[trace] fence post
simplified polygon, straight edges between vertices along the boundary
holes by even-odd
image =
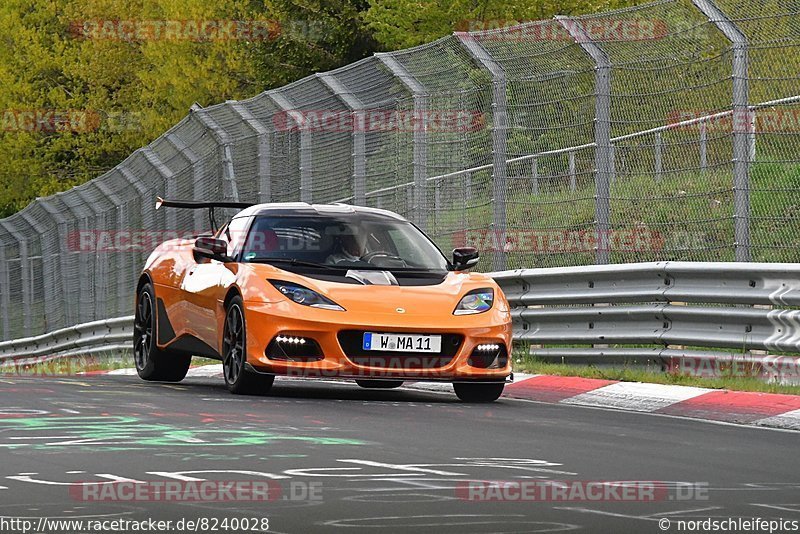
[[[537,157],[531,160],[532,192],[533,195],[538,196],[539,194],[539,184],[538,161]]]
[[[72,324],[76,324],[77,320],[72,320],[74,308],[77,308],[68,305],[70,301],[68,288],[70,284],[76,283],[76,280],[69,280],[68,275],[69,268],[71,263],[77,263],[77,259],[71,259],[69,255],[75,252],[70,251],[69,240],[69,236],[67,230],[67,220],[58,209],[51,205],[46,197],[40,200],[42,208],[50,215],[56,225],[59,244],[60,284],[55,284],[61,288],[61,295],[64,317],[64,324],[61,326],[68,326]],[[80,269],[76,267],[75,271],[80,277]]]
[[[574,152],[568,152],[568,162],[570,182],[570,191],[576,191],[576,161]]]
[[[164,195],[167,199],[176,197],[176,185],[173,172],[163,163],[155,152],[148,146],[141,149],[144,157],[156,170],[163,180],[164,184]],[[167,230],[173,231],[177,230],[177,210],[165,210],[166,222]]]
[[[140,206],[141,212],[142,230],[156,230],[154,205],[155,203],[155,195],[146,184],[136,177],[134,173],[123,164],[119,164],[117,168],[124,179],[136,189],[140,197]],[[137,270],[137,266],[143,264],[144,257],[146,253],[142,251],[138,253],[138,259],[132,254],[130,259],[134,275],[138,275]],[[193,210],[197,212],[203,210]]]
[[[353,191],[354,205],[366,205],[366,139],[364,111],[365,107],[359,98],[350,91],[333,75],[329,73],[323,73],[316,76],[343,104],[349,108],[353,118],[353,130],[352,134],[353,152]]]
[[[663,140],[661,132],[656,132],[655,136],[654,155],[654,172],[656,181],[661,181],[662,177],[663,169],[662,157],[663,159]]]
[[[232,110],[239,115],[246,124],[256,133],[258,141],[258,174],[259,182],[258,197],[259,202],[265,203],[271,201],[271,138],[269,129],[259,120],[240,102],[230,102],[229,105]]]
[[[107,282],[107,252],[95,251],[92,255],[94,259],[94,264],[91,279],[94,283],[92,297],[92,306],[87,306],[86,316],[82,317],[81,322],[94,321],[105,317],[105,313],[101,306],[105,305],[106,301],[106,288],[102,284]],[[84,205],[91,211],[91,216],[94,224],[94,228],[85,227],[87,231],[94,232],[98,231],[102,213],[97,209],[95,204],[90,197],[86,195],[85,189],[86,185],[75,187],[74,191],[83,201]],[[88,269],[82,269],[80,275],[82,279],[89,273]],[[88,257],[85,261],[87,266],[89,264]],[[84,218],[85,223],[90,219]],[[82,256],[89,256],[83,252]]]
[[[185,142],[176,132],[173,131],[166,134],[165,139],[180,153],[187,159],[192,170],[192,190],[193,200],[211,200],[204,197],[202,191],[203,169],[203,161]],[[192,210],[193,230],[198,232],[206,226],[204,216],[203,210]]]
[[[10,312],[17,312],[21,311],[23,316],[23,336],[27,336],[31,334],[30,330],[31,328],[30,320],[32,299],[31,298],[31,286],[28,256],[27,242],[24,236],[20,233],[11,220],[7,219],[1,219],[0,224],[17,241],[18,246],[20,266],[22,302],[22,310],[7,310]]]
[[[700,124],[700,167],[702,172],[706,172],[708,164],[707,159],[707,122],[703,120]]]
[[[735,261],[746,262],[751,260],[750,241],[750,207],[749,186],[750,148],[752,132],[749,103],[748,54],[748,41],[746,36],[728,16],[711,0],[692,0],[693,4],[720,30],[731,43],[733,52],[732,67],[733,153],[734,222]],[[745,128],[740,127],[744,122]]]
[[[412,210],[416,224],[423,229],[427,231],[427,125],[428,95],[423,85],[394,57],[388,53],[378,53],[374,56],[385,65],[392,73],[406,88],[412,94],[414,106],[414,116],[420,118],[415,124],[413,135],[413,161],[414,183]]]
[[[508,127],[507,104],[507,80],[504,69],[500,65],[474,36],[467,32],[456,32],[455,35],[463,47],[482,68],[489,72],[492,78],[493,90],[493,99],[492,103],[493,113],[492,141],[493,151],[493,224],[500,250],[494,253],[492,269],[496,271],[505,270],[507,265],[507,254],[501,247],[506,241],[507,211],[506,201],[507,197],[507,147]]]
[[[313,201],[313,171],[311,163],[311,151],[313,147],[311,138],[312,132],[308,130],[304,121],[298,119],[296,114],[291,113],[296,108],[284,95],[276,91],[270,91],[265,94],[286,114],[287,120],[292,120],[299,130],[300,144],[299,148],[300,182],[300,201],[310,203]]]
[[[607,53],[594,42],[583,28],[579,20],[556,15],[556,19],[575,41],[595,63],[595,192],[596,196],[595,211],[595,226],[597,238],[596,264],[608,264],[610,257],[609,243],[610,221],[610,186],[615,175],[613,150],[611,142],[611,63]]]
[[[53,304],[55,303],[55,271],[52,266],[55,260],[45,249],[49,250],[57,245],[54,241],[54,234],[47,231],[49,230],[43,221],[32,216],[27,211],[23,211],[19,213],[25,221],[37,232],[41,254],[41,266],[42,288],[44,306],[42,311],[43,315],[45,331],[49,331],[59,327],[57,320],[53,317],[57,309]]]
[[[223,196],[227,199],[238,201],[239,197],[235,176],[233,164],[232,147],[232,140],[226,131],[209,115],[208,111],[195,103],[190,109],[190,117],[196,118],[204,127],[211,131],[220,146],[221,152],[222,178]]]
[[[127,272],[126,261],[125,255],[129,252],[114,248],[112,253],[114,256],[114,263],[117,269],[116,282],[116,296],[117,308],[114,315],[125,315],[131,308],[131,299],[136,282],[133,274]],[[92,181],[102,193],[114,204],[116,213],[116,231],[122,230],[129,225],[128,219],[124,209],[125,204],[115,192],[106,184],[102,180],[99,179]],[[176,225],[174,221],[171,229],[177,230]],[[129,228],[129,230],[138,231],[134,229]]]
[[[0,327],[2,327],[2,340],[11,339],[11,335],[9,331],[9,323],[8,319],[10,311],[9,297],[10,283],[9,275],[5,255],[5,245],[0,243]]]

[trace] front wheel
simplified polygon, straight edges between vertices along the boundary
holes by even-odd
[[[149,381],[180,382],[186,375],[191,363],[191,355],[180,354],[164,349],[158,348],[156,341],[156,318],[155,295],[151,283],[145,283],[138,293],[134,321],[134,357],[137,373],[141,379]]]
[[[222,355],[223,359],[223,375],[229,391],[235,394],[264,394],[271,388],[275,375],[257,374],[247,370],[246,365],[246,326],[244,318],[244,308],[242,298],[236,295],[231,301],[226,310],[226,316],[223,331]]]
[[[465,402],[476,403],[486,403],[496,401],[501,395],[505,385],[502,381],[498,383],[453,383],[455,392],[459,399]]]

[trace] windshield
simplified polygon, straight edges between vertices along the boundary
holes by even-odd
[[[419,230],[408,222],[370,214],[339,214],[333,215],[306,215],[256,216],[243,249],[243,262],[267,262],[304,264],[308,266],[318,265],[327,268],[397,270],[430,270],[443,271],[447,269],[447,262],[440,250]]]

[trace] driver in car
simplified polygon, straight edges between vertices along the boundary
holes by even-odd
[[[338,236],[337,241],[337,250],[326,258],[326,264],[351,263],[356,263],[360,262],[365,250],[364,242],[357,235],[350,233],[346,233]]]

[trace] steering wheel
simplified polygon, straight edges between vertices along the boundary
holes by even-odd
[[[374,264],[372,260],[376,258],[391,260],[399,262],[405,267],[407,264],[404,259],[396,255],[394,255],[384,251],[374,251],[366,254],[360,258],[361,260],[371,264]]]

